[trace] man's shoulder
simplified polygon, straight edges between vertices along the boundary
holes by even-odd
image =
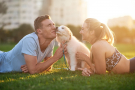
[[[38,36],[34,33],[31,33],[29,34],[25,36],[24,36],[22,40],[24,41],[22,42],[36,42],[36,44],[38,40]]]

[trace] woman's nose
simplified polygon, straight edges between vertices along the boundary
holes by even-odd
[[[79,33],[81,34],[81,30]]]

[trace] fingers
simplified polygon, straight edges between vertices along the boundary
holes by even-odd
[[[62,51],[62,55],[63,54],[63,50],[64,50],[64,54],[67,54],[67,46],[66,41],[64,41],[61,43],[60,44],[59,50],[61,47]]]
[[[66,42],[67,41],[62,41],[62,44],[65,44]]]
[[[25,65],[22,65],[21,68],[25,67]]]
[[[80,52],[77,52],[76,54],[76,58],[77,60],[81,60],[80,56],[81,57],[82,57]]]
[[[67,45],[65,41],[63,41],[62,44],[63,46],[62,47],[64,51],[64,54],[68,53],[67,52]]]
[[[25,70],[22,72],[27,73],[28,73],[28,70]]]
[[[90,74],[85,72],[82,72],[82,75],[85,76],[90,76]]]
[[[92,74],[90,70],[86,68],[84,70],[83,68],[82,75],[85,76],[90,76],[90,74]]]
[[[67,46],[66,41],[62,41],[62,43],[60,43],[60,47],[63,48],[65,48]],[[65,47],[65,45],[66,45],[66,46]]]
[[[62,48],[62,43],[60,43],[60,48]]]
[[[64,54],[67,54],[67,50],[66,46],[68,45],[65,45],[64,50]]]
[[[28,69],[26,65],[22,65],[21,68],[22,72],[27,73],[28,71]]]
[[[85,68],[84,69],[82,68],[78,68],[78,70],[82,70],[82,75],[85,76],[90,76],[91,75],[91,71],[89,69]]]

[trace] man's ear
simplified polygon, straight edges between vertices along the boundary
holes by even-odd
[[[37,33],[41,33],[43,31],[41,29],[37,29]]]

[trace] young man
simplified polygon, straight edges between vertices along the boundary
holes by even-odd
[[[39,73],[50,68],[53,63],[60,59],[63,55],[62,46],[59,47],[56,51],[53,57],[52,53],[53,55],[53,49],[55,42],[54,40],[56,36],[56,29],[55,25],[51,19],[50,16],[46,15],[44,16],[40,16],[36,18],[34,22],[35,32],[32,33],[27,35],[21,39],[17,45],[11,50],[8,52],[0,52],[0,73],[13,72],[22,72],[26,73],[28,72],[31,74]],[[65,53],[66,51],[66,44],[64,47]],[[44,62],[40,62],[43,60],[44,58]]]

